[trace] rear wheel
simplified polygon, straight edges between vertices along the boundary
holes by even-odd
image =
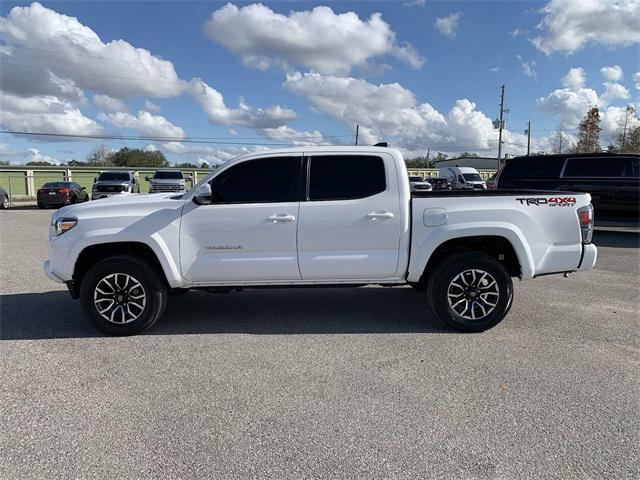
[[[432,308],[443,322],[458,330],[470,332],[480,332],[491,328],[501,322],[510,309],[513,297],[513,285],[508,272],[503,265],[492,257],[482,253],[458,253],[446,258],[440,262],[430,275],[427,292]]]
[[[8,209],[9,207],[9,200],[8,195],[4,195],[2,199],[2,201],[0,205],[0,208],[4,209]]]
[[[152,326],[162,314],[166,306],[167,296],[167,287],[158,273],[147,263],[134,257],[122,255],[105,259],[93,266],[85,275],[81,283],[80,292],[81,305],[86,317],[103,332],[113,335],[131,335],[139,333]]]

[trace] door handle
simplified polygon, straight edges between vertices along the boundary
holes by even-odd
[[[291,222],[295,221],[295,217],[292,215],[273,215],[269,217],[267,219],[273,223],[280,222]]]
[[[372,212],[368,214],[367,213],[366,218],[372,219],[374,220],[379,218],[386,219],[394,218],[394,214],[391,212]]]

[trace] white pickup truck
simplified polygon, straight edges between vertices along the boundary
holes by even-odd
[[[169,293],[192,289],[219,290],[280,286],[339,285],[351,286],[408,284],[426,292],[434,312],[451,327],[466,331],[482,331],[497,325],[508,313],[513,299],[512,276],[524,281],[541,275],[589,270],[595,266],[597,250],[591,242],[593,215],[589,194],[530,191],[437,191],[411,194],[403,155],[396,149],[377,147],[304,147],[244,155],[211,172],[190,192],[183,194],[131,195],[64,207],[51,216],[49,256],[43,267],[50,279],[66,284],[72,296],[80,299],[83,312],[100,330],[117,335],[135,334],[149,328],[163,314]]]

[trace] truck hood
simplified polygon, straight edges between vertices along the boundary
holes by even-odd
[[[71,216],[79,219],[90,217],[101,217],[128,216],[147,215],[156,211],[168,208],[173,209],[182,204],[182,199],[174,197],[181,197],[181,195],[174,193],[164,193],[151,195],[133,194],[126,194],[116,195],[106,198],[63,207],[58,212],[58,216]]]
[[[133,182],[129,181],[119,180],[121,181],[98,181],[93,184],[96,185],[117,186],[124,185],[129,185]]]

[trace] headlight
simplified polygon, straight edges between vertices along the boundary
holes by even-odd
[[[78,220],[74,218],[63,217],[61,218],[56,218],[54,222],[54,228],[57,235],[60,235],[73,228],[78,224]]]

